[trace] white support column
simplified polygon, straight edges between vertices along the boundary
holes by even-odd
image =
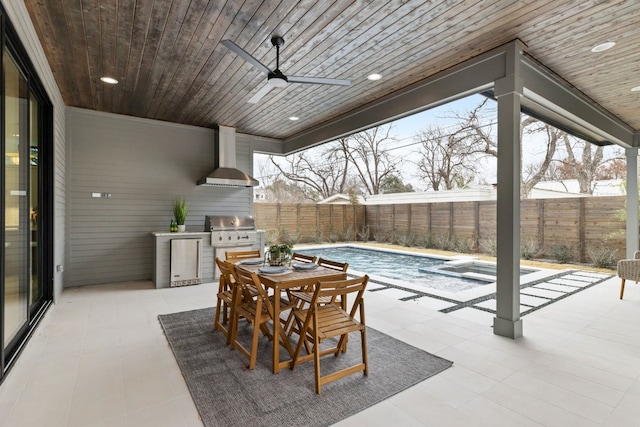
[[[522,336],[522,321],[520,317],[520,157],[521,150],[520,127],[521,98],[523,93],[523,83],[520,73],[520,64],[521,50],[515,49],[510,53],[507,63],[507,76],[495,82],[494,92],[497,99],[498,121],[497,196],[497,252],[496,315],[493,326],[495,334],[515,339]]]
[[[639,219],[638,221],[639,205],[638,170],[638,148],[628,148],[625,150],[627,167],[626,180],[626,258],[633,258],[634,252],[639,249]]]

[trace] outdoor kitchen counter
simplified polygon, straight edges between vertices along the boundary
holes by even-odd
[[[166,288],[170,287],[170,248],[172,239],[202,239],[202,283],[214,282],[214,273],[213,266],[214,252],[211,243],[211,233],[207,232],[170,232],[166,231],[158,232],[150,232],[154,238],[153,251],[153,256],[154,262],[152,274],[152,279],[157,288]]]
[[[202,239],[202,283],[210,283],[216,281],[215,272],[215,248],[212,244],[211,236],[212,232],[179,232],[155,231],[150,233],[153,237],[154,241],[153,246],[153,264],[152,279],[157,288],[170,288],[170,248],[172,239]],[[259,237],[254,249],[264,246],[265,230],[257,230]]]

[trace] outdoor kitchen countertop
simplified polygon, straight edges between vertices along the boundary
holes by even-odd
[[[211,232],[193,232],[189,231],[181,232],[174,232],[158,231],[154,231],[150,233],[153,234],[151,235],[158,237],[175,236],[179,236],[184,235],[182,236],[199,235],[206,236],[211,235]]]

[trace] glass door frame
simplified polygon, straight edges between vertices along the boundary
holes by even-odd
[[[37,301],[31,303],[31,285],[27,286],[27,321],[21,328],[5,349],[4,340],[4,317],[0,317],[0,384],[12,366],[40,320],[53,301],[53,291],[54,271],[53,267],[54,215],[54,152],[53,107],[24,48],[21,43],[14,28],[0,5],[0,113],[0,157],[5,160],[5,102],[4,53],[7,48],[18,68],[27,80],[27,99],[35,98],[39,105],[38,135],[38,189],[37,200],[38,212],[36,238],[39,249],[36,256],[26,267],[30,269],[32,264],[36,265],[41,296]],[[5,227],[5,203],[4,194],[0,199],[0,226]],[[4,271],[4,233],[0,233],[0,267]],[[4,276],[0,274],[0,304],[4,304],[5,298]],[[0,188],[5,192],[5,168],[3,163],[0,167]],[[30,195],[31,187],[29,183],[31,172],[27,172],[27,194]],[[27,128],[30,134],[31,111],[28,107]],[[26,153],[26,159],[30,159],[30,144],[22,151]],[[32,258],[32,251],[28,250],[28,257]],[[30,141],[30,135],[27,135],[26,141]]]

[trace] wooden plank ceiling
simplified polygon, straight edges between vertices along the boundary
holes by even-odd
[[[228,0],[25,0],[66,105],[206,127],[217,124],[236,127],[240,132],[284,139],[518,37],[526,44],[528,53],[636,130],[640,128],[640,92],[631,92],[631,87],[640,86],[640,1],[574,0],[452,0],[446,1],[400,0],[321,1],[313,0]],[[286,44],[281,48],[280,69],[288,75],[350,79],[350,87],[298,84],[273,89],[257,104],[246,103],[266,82],[266,76],[219,43],[224,39],[232,40],[271,69],[275,69],[275,50],[269,40],[274,33],[283,36]],[[615,48],[597,54],[589,51],[593,46],[606,41],[617,42]],[[116,77],[120,83],[112,87],[98,80],[102,76]],[[372,83],[365,77],[373,72],[382,74],[383,79]],[[289,121],[288,116],[299,116],[299,121]]]

